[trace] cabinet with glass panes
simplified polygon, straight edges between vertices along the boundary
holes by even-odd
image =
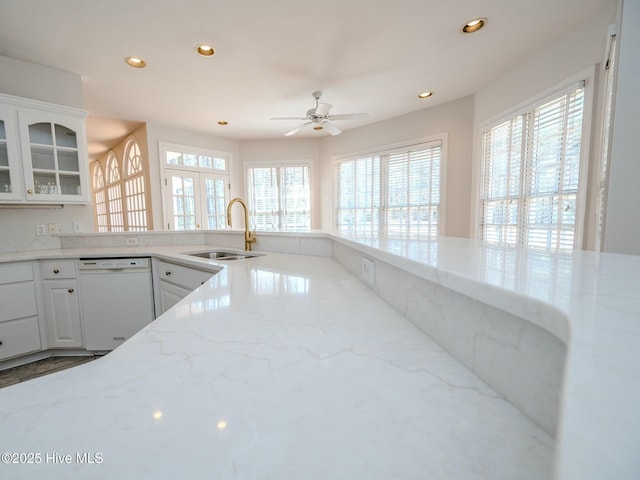
[[[14,201],[19,200],[23,197],[22,188],[22,174],[17,153],[18,141],[17,133],[15,128],[14,115],[12,111],[8,109],[0,108],[0,201]]]
[[[86,112],[72,108],[4,95],[0,95],[0,114],[6,110],[4,117],[0,116],[0,120],[6,119],[4,136],[0,127],[0,201],[39,203],[89,203],[88,162],[86,146],[85,122]],[[2,190],[9,190],[12,196],[2,196]],[[21,168],[12,168],[21,163]],[[3,146],[8,150],[5,156]]]

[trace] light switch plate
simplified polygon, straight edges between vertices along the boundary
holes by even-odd
[[[47,230],[45,224],[36,224],[36,235],[39,236],[43,236],[47,234]]]

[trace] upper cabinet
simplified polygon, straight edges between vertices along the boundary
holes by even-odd
[[[59,204],[78,203],[89,203],[88,159],[87,155],[85,126],[86,112],[71,108],[4,95],[0,95],[0,121],[3,121],[4,129],[0,128],[0,202],[9,203]]]
[[[14,113],[8,109],[0,107],[0,201],[18,201],[23,198],[22,184],[21,180],[23,175],[20,166],[17,149],[18,149],[18,142],[17,131],[15,125]]]

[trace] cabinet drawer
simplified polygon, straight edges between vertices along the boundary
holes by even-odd
[[[201,270],[182,266],[162,261],[158,261],[158,267],[157,278],[185,288],[190,291],[194,290],[207,281],[214,275],[214,272],[208,272]]]
[[[7,322],[0,324],[0,360],[27,353],[40,350],[41,348],[40,335],[38,321],[37,317],[23,319]]]
[[[0,285],[0,322],[34,316],[38,313],[36,300],[35,285],[31,280],[31,282],[17,283]]]
[[[44,279],[71,279],[76,278],[76,260],[45,260],[47,261],[40,261],[42,273]]]
[[[19,282],[30,281],[34,279],[33,268],[31,263],[11,263],[0,265],[0,285],[5,284]]]

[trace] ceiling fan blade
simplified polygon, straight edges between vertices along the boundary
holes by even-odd
[[[269,119],[272,120],[289,120],[289,121],[293,120],[300,121],[307,120],[307,117],[273,117]]]
[[[332,121],[339,120],[355,120],[368,118],[369,115],[366,113],[354,113],[352,114],[341,114],[331,115],[327,117],[328,119]]]
[[[314,115],[320,116],[324,116],[327,115],[332,107],[332,105],[327,103],[319,103],[316,109],[315,110]]]
[[[307,122],[285,133],[285,136],[290,136],[295,134],[307,125],[309,125],[313,122]]]
[[[322,122],[323,129],[325,130],[333,136],[338,135],[343,132],[341,130],[330,122],[326,121]]]

